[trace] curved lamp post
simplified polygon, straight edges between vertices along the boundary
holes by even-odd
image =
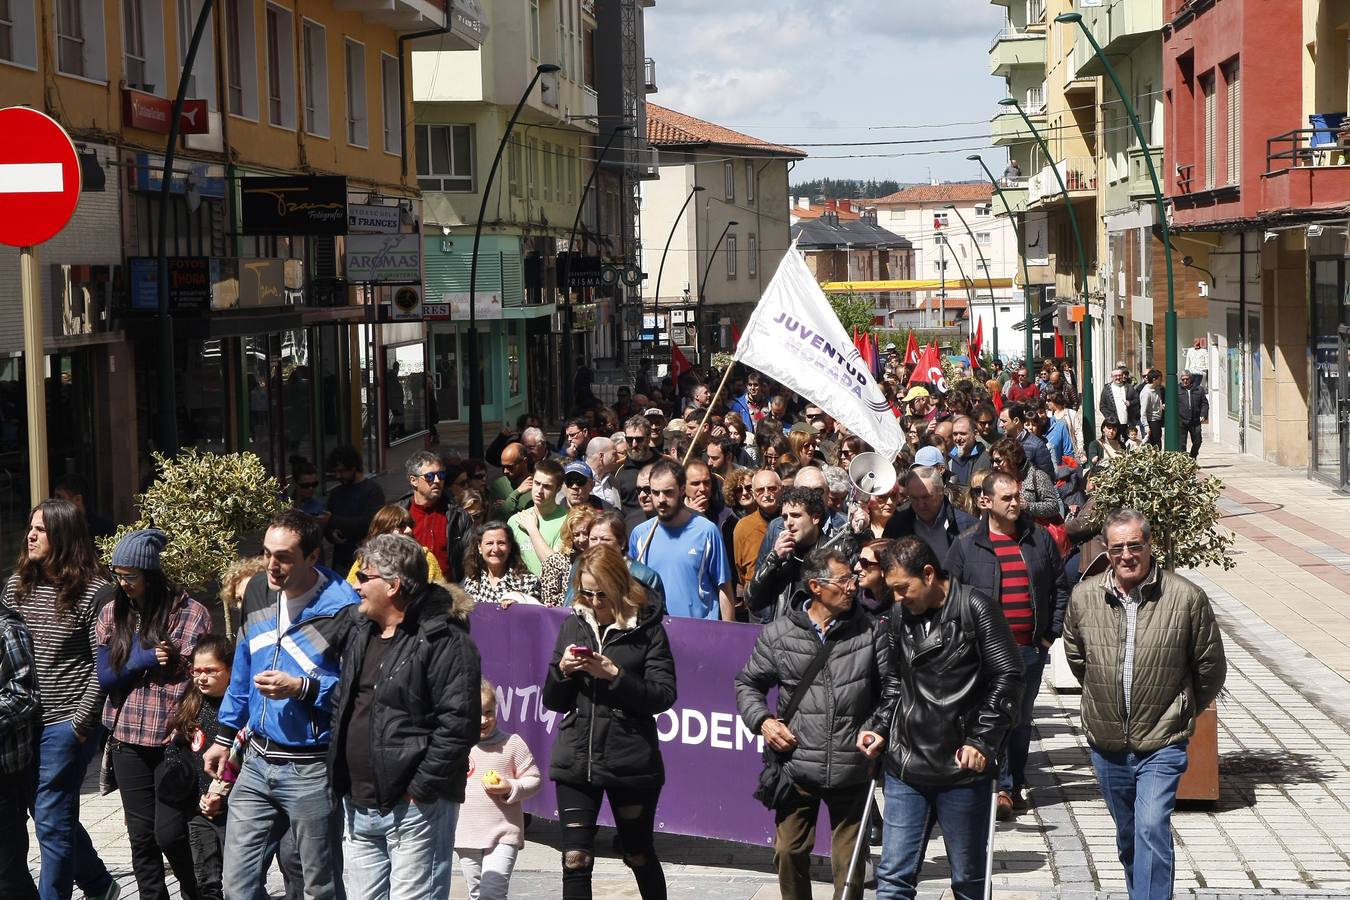
[[[563,308],[564,339],[562,346],[562,366],[564,372],[573,372],[572,345],[573,309],[570,297],[570,285],[566,284],[570,277],[571,265],[577,254],[576,245],[576,237],[588,195],[609,150],[620,133],[631,133],[636,129],[630,124],[623,124],[615,127],[606,141],[593,165],[592,170],[583,188],[568,239],[568,264],[564,284],[564,297],[568,298]],[[585,231],[582,235],[583,245],[585,242]]]
[[[1078,25],[1117,92],[1129,118],[1142,152],[1151,182],[1158,221],[1163,242],[1167,282],[1167,306],[1165,318],[1165,388],[1167,398],[1174,399],[1177,395],[1177,359],[1178,355],[1172,246],[1165,202],[1147,138],[1131,101],[1101,46],[1083,20],[1081,13],[1067,12],[1055,17],[1057,23]],[[1164,407],[1164,447],[1168,450],[1179,450],[1179,422],[1176,402],[1169,402]]]
[[[659,294],[666,260],[674,234],[685,211],[696,194],[705,190],[704,186],[695,184],[691,189],[675,218],[663,250],[658,269],[658,274],[654,289],[654,312],[659,316]]]
[[[985,272],[987,285],[990,293],[991,314],[993,318],[991,325],[993,353],[997,359],[998,353],[997,320],[997,307],[990,269],[974,233],[960,211],[955,204],[947,204],[945,208],[955,213],[971,239],[979,257]],[[972,359],[972,371],[975,361]],[[972,304],[972,315],[974,309]]]
[[[1015,97],[1009,97],[999,101],[999,106],[1016,109],[1033,136],[1048,162],[1064,199],[1079,258],[1080,284],[1080,293],[1084,308],[1082,335],[1083,370],[1082,375],[1082,414],[1084,435],[1094,434],[1092,356],[1091,317],[1087,308],[1088,301],[1086,257],[1082,235],[1075,210],[1066,185],[1045,141]],[[1027,363],[1029,368],[1031,361],[1029,357]],[[1032,326],[1029,320],[1028,329]]]
[[[703,311],[705,298],[704,294],[707,279],[717,252],[730,229],[739,224],[737,220],[729,220],[714,246],[710,254],[702,276],[699,283],[696,316],[696,323],[697,351],[699,358],[699,365],[703,365],[702,354],[702,341]]]
[[[994,192],[999,198],[1014,228],[1018,255],[1022,269],[1024,285],[1024,308],[1026,325],[1025,356],[1029,359],[1032,354],[1032,333],[1031,329],[1032,315],[1030,304],[1030,291],[1029,278],[1026,261],[1023,230],[1009,204],[997,179],[979,154],[966,156],[967,161],[977,161],[990,180]]]
[[[483,453],[483,426],[481,404],[481,378],[476,315],[476,278],[482,229],[492,186],[513,129],[524,106],[542,75],[560,71],[561,67],[555,64],[539,64],[508,121],[483,187],[479,214],[475,227],[471,264],[469,292],[468,364],[469,368],[469,408],[470,417],[468,454],[470,458],[481,458]]]

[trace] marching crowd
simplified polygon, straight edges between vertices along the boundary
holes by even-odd
[[[1040,676],[1056,641],[1083,685],[1082,720],[1132,898],[1172,895],[1170,816],[1196,715],[1219,694],[1225,671],[1222,642],[1204,591],[1154,561],[1148,521],[1136,510],[1094,510],[1093,474],[1159,434],[1163,403],[1175,402],[1195,456],[1208,409],[1200,377],[1184,376],[1178,398],[1165,398],[1154,370],[1136,387],[1122,365],[1098,398],[1100,433],[1084,434],[1077,380],[1066,360],[964,371],[949,384],[918,384],[891,346],[881,382],[906,438],[895,460],[881,458],[821,408],[750,371],[682,377],[624,387],[605,405],[584,369],[575,382],[576,412],[553,441],[530,415],[503,429],[479,460],[426,449],[407,459],[408,495],[390,504],[353,447],[337,447],[326,463],[336,483],[320,501],[316,467],[297,465],[288,505],[266,527],[261,552],[223,572],[218,610],[169,582],[161,562],[169,536],[152,528],[123,535],[105,566],[96,556],[80,498],[46,500],[33,510],[25,543],[0,600],[0,882],[7,898],[116,898],[120,890],[79,820],[85,770],[98,759],[100,791],[120,791],[139,896],[166,899],[166,860],[186,898],[257,900],[275,861],[291,898],[446,898],[456,860],[473,898],[504,897],[525,832],[523,805],[544,779],[524,741],[497,726],[494,687],[482,678],[468,617],[474,604],[568,606],[540,696],[560,717],[548,767],[561,824],[561,897],[590,898],[600,809],[607,799],[617,827],[616,846],[647,900],[667,896],[653,837],[665,772],[654,718],[676,703],[675,662],[661,621],[667,616],[762,624],[753,652],[733,685],[740,716],[767,746],[757,797],[773,815],[777,872],[783,897],[810,897],[809,858],[821,803],[830,818],[835,897],[864,877],[849,861],[858,839],[881,845],[878,897],[914,897],[932,825],[941,825],[957,898],[983,897],[991,815],[1010,819],[1036,802],[1027,785],[1028,748]],[[26,819],[31,812],[40,853],[39,882],[28,874]],[[879,781],[884,804],[879,818],[866,815]]]

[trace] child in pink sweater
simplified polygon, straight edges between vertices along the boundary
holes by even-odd
[[[525,741],[517,735],[510,735],[497,728],[496,697],[492,684],[483,678],[481,685],[482,703],[480,741],[470,752],[470,768],[464,803],[460,809],[455,838],[455,848],[467,886],[470,900],[505,900],[517,854],[524,845],[524,825],[523,802],[538,791],[541,785],[540,772]]]

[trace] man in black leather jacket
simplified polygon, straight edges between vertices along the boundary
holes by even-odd
[[[1009,731],[1016,721],[1023,687],[1023,666],[1012,632],[993,599],[948,577],[930,546],[919,538],[905,537],[882,549],[879,560],[897,604],[888,622],[889,647],[884,659],[882,704],[858,742],[859,750],[874,757],[886,746],[884,841],[878,872],[878,898],[914,897],[923,858],[931,814],[940,823],[952,871],[952,890],[958,900],[982,899],[992,792]],[[880,737],[868,744],[869,731]]]

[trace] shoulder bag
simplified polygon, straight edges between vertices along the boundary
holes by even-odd
[[[776,810],[786,805],[795,792],[793,784],[785,769],[785,762],[791,753],[780,753],[774,750],[766,743],[763,750],[763,766],[754,795],[767,809]],[[825,640],[806,668],[787,706],[782,709],[778,718],[787,726],[810,686],[826,663],[833,645]]]

